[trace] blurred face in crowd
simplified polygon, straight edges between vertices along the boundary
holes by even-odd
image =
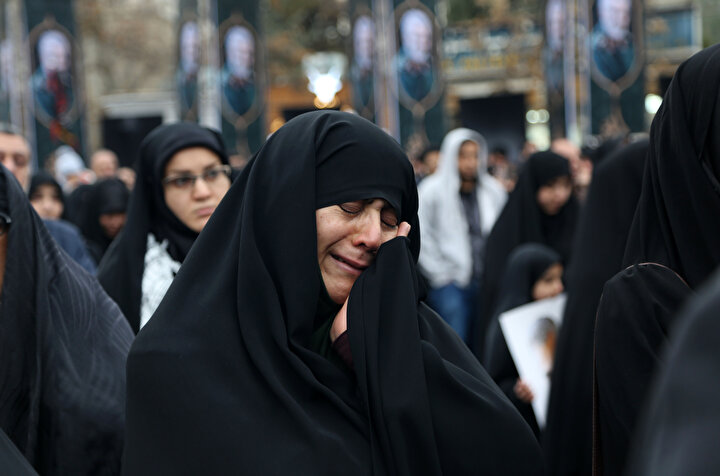
[[[164,196],[167,206],[178,218],[185,225],[192,230],[199,233],[203,228],[231,185],[228,166],[224,166],[218,156],[210,150],[200,147],[194,147],[179,151],[169,160],[165,168],[164,189]]]
[[[30,201],[37,214],[44,219],[59,219],[63,213],[64,207],[62,199],[59,195],[58,189],[52,185],[47,184],[43,185],[40,185],[35,189],[30,197]]]
[[[105,235],[109,238],[114,239],[120,232],[124,226],[126,221],[126,212],[117,212],[115,213],[109,213],[101,214],[98,219]]]
[[[0,133],[0,161],[16,178],[25,190],[29,186],[30,165],[30,149],[28,143],[22,136],[13,134]]]
[[[562,281],[563,267],[559,262],[550,267],[545,271],[534,285],[532,289],[532,296],[533,300],[539,300],[553,297],[563,292],[564,286]]]
[[[91,162],[91,168],[98,179],[115,177],[118,169],[118,163],[117,156],[112,151],[106,150],[101,150],[92,155]]]
[[[623,40],[629,30],[631,19],[631,0],[598,0],[597,8],[598,12],[598,18],[606,35],[615,40]]]
[[[561,176],[540,187],[537,192],[536,199],[539,206],[546,215],[556,215],[568,201],[572,192],[572,185],[570,177],[566,176]]]
[[[359,200],[321,208],[316,210],[316,219],[318,254],[318,260],[325,286],[331,299],[336,303],[341,304],[346,300],[355,281],[366,268],[374,261],[376,253],[381,244],[397,236],[399,222],[395,211],[384,199]]]
[[[461,144],[458,155],[458,169],[461,181],[462,182],[476,182],[479,162],[478,156],[479,148],[476,142],[470,141],[466,141]]]

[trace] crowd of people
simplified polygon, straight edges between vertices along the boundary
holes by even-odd
[[[564,138],[520,161],[510,160],[502,149],[489,150],[485,137],[467,128],[452,129],[438,147],[430,146],[412,160],[394,139],[364,118],[346,112],[318,111],[300,115],[275,132],[242,170],[232,169],[220,133],[192,122],[158,126],[142,141],[134,169],[124,169],[110,150],[99,150],[86,163],[71,147],[61,147],[48,158],[45,170],[33,169],[28,141],[9,125],[0,128],[0,473],[24,475],[296,474],[301,475],[602,475],[713,474],[720,470],[715,421],[720,414],[713,393],[720,371],[714,336],[720,282],[720,200],[720,142],[714,132],[720,125],[720,45],[701,51],[680,66],[646,137],[613,137],[598,147],[581,149]],[[551,367],[543,368],[549,394],[528,380],[506,326],[507,314],[564,296],[560,325],[543,315],[535,329]]]

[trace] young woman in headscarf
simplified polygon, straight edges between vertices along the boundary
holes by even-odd
[[[88,193],[87,209],[81,229],[88,243],[88,247],[96,262],[100,262],[103,256],[114,239],[118,236],[126,222],[128,204],[130,193],[124,183],[116,178],[107,178],[94,183]]]
[[[219,133],[192,123],[179,123],[157,127],[142,141],[137,169],[137,182],[131,194],[125,227],[108,249],[98,269],[98,279],[107,292],[118,304],[136,333],[148,321],[162,299],[198,235],[229,188],[231,181],[227,155]]]
[[[95,274],[97,261],[92,258],[86,246],[85,240],[78,228],[63,219],[65,215],[65,201],[61,187],[48,172],[40,170],[33,174],[28,191],[28,197],[31,204],[44,223],[50,234],[60,246],[64,250],[77,262],[90,273]]]
[[[624,259],[625,268],[606,283],[598,308],[595,331],[594,466],[597,474],[621,474],[638,414],[645,404],[651,377],[660,364],[660,351],[672,337],[670,327],[680,306],[720,263],[720,144],[717,132],[720,128],[720,45],[715,45],[695,55],[680,66],[673,79],[652,125],[642,190],[630,231]]]
[[[412,168],[400,145],[369,121],[346,113],[322,111],[296,117],[270,137],[235,182],[189,254],[160,307],[134,343],[128,367],[130,385],[123,471],[128,475],[174,474],[431,475],[529,475],[542,473],[542,460],[531,430],[451,328],[423,303],[416,271],[419,242],[416,190]]]
[[[17,182],[4,167],[0,166],[0,317],[0,428],[36,470],[43,475],[119,475],[123,438],[125,403],[125,361],[133,334],[117,306],[103,291],[95,279],[60,250],[32,208]]]
[[[497,307],[488,329],[484,364],[489,374],[518,409],[539,438],[540,430],[531,403],[533,398],[532,390],[526,383],[519,379],[518,371],[511,356],[498,319],[502,313],[531,302],[556,296],[563,292],[563,268],[560,255],[546,246],[534,243],[528,243],[517,247],[509,257],[500,286]]]
[[[488,238],[485,251],[485,259],[480,296],[480,311],[474,324],[474,353],[482,359],[487,326],[497,305],[497,294],[500,280],[510,253],[518,246],[524,243],[532,242],[546,245],[559,253],[565,265],[570,262],[572,242],[579,210],[578,202],[572,194],[572,179],[570,165],[567,159],[551,151],[534,153],[528,160],[521,171],[516,185]]]
[[[621,269],[627,238],[641,189],[644,166],[649,144],[647,140],[641,140],[617,151],[594,168],[591,184],[578,224],[573,253],[574,259],[566,273],[568,299],[559,333],[552,374],[547,419],[542,441],[550,475],[569,476],[590,474],[592,466],[592,387],[594,327],[598,303],[605,282]]]

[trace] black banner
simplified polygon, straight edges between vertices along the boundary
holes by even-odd
[[[435,0],[411,0],[403,1],[395,0],[395,32],[397,48],[394,62],[396,73],[396,91],[399,104],[400,132],[401,143],[408,149],[418,149],[429,143],[440,143],[445,135],[444,116],[444,83],[441,71],[441,59],[442,32],[433,12]]]
[[[265,67],[263,59],[264,47],[260,28],[258,0],[218,0],[218,36],[220,44],[220,88],[222,119],[222,131],[225,142],[232,155],[238,155],[246,159],[258,150],[265,139],[264,113],[265,107]]]
[[[550,132],[552,139],[566,137],[565,118],[565,91],[564,84],[565,64],[564,60],[566,31],[566,5],[565,0],[548,0],[545,9],[545,45],[543,49],[543,64],[547,94]]]
[[[645,61],[643,19],[644,15],[642,0],[590,0],[592,4],[592,31],[590,35],[592,129],[593,134],[613,135],[620,132],[644,130],[644,77]]]
[[[28,31],[28,44],[31,60],[30,93],[32,97],[32,110],[35,121],[35,154],[41,167],[49,155],[61,145],[70,145],[82,156],[84,152],[83,127],[84,108],[81,70],[82,60],[80,50],[75,36],[74,3],[70,0],[25,0]]]

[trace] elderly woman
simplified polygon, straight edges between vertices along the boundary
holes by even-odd
[[[162,474],[434,475],[495,474],[541,474],[541,454],[530,429],[457,336],[438,316],[423,304],[415,267],[418,254],[417,194],[411,165],[399,146],[381,130],[358,116],[335,112],[316,112],[297,117],[273,135],[238,177],[193,248],[153,318],[136,338],[128,364],[129,392],[124,471],[127,475]]]
[[[164,296],[194,242],[230,186],[230,168],[224,146],[219,133],[192,123],[179,123],[160,126],[149,133],[141,145],[138,164],[138,181],[132,192],[123,229],[104,254],[98,269],[98,279],[107,292],[118,304],[136,333],[148,321]],[[117,228],[111,212],[105,228]],[[102,210],[97,210],[92,216],[96,227]],[[94,235],[108,235],[102,229]]]

